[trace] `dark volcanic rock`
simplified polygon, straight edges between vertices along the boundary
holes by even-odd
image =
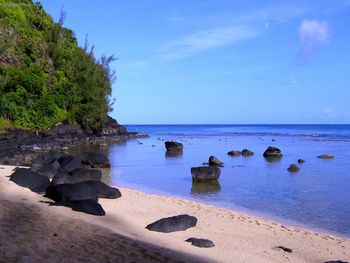
[[[291,164],[288,169],[289,172],[297,172],[301,169],[295,164]]]
[[[266,150],[263,155],[266,158],[280,158],[282,157],[282,153],[281,150],[275,147],[269,146]]]
[[[101,153],[85,152],[87,153],[83,153],[78,157],[80,158],[82,163],[86,165],[88,165],[93,168],[108,168],[110,167],[110,163],[109,159],[103,154]]]
[[[227,154],[230,156],[241,156],[242,154],[242,152],[240,151],[229,151]]]
[[[215,246],[213,242],[211,240],[198,238],[191,237],[186,240],[186,242],[191,242],[192,245],[197,247],[206,248],[214,247]]]
[[[119,124],[116,120],[109,116],[108,115],[108,120],[106,124],[104,124],[104,125],[100,131],[100,134],[104,136],[111,135],[122,135],[127,134],[127,129],[123,126]]]
[[[328,154],[325,154],[317,156],[318,158],[323,159],[333,159],[334,157],[334,155]]]
[[[305,163],[305,160],[301,159],[299,159],[298,162],[300,164]]]
[[[324,262],[325,263],[350,263],[348,261],[336,260],[333,260]]]
[[[254,155],[254,152],[251,151],[247,149],[243,149],[242,151],[242,155],[245,157],[248,157]]]
[[[88,185],[83,182],[72,184],[67,184],[51,185],[47,188],[45,196],[53,200],[58,203],[64,204],[67,202],[75,200],[79,200],[92,199],[97,201],[98,200],[98,196],[95,189],[92,188]]]
[[[29,188],[32,192],[42,193],[46,191],[50,184],[48,177],[40,175],[37,173],[28,169],[23,168],[19,168],[15,170],[15,172],[10,176],[10,180],[19,185],[23,187]]]
[[[64,156],[68,156],[68,154],[55,152],[50,152],[39,155],[34,161],[33,159],[32,164],[31,166],[33,170],[38,171],[38,170],[46,165],[52,165],[57,169],[59,169],[60,165],[61,165],[57,160],[64,157]]]
[[[72,210],[98,216],[104,216],[105,214],[105,212],[101,205],[96,201],[93,199],[88,199],[84,200],[78,200],[70,201],[65,204],[65,206],[72,208]]]
[[[79,169],[83,168],[82,162],[81,158],[77,157],[75,157],[69,156],[73,158],[65,158],[62,162],[58,161],[61,163],[61,168],[67,172],[67,173],[71,173],[76,170]],[[69,159],[71,160],[68,160]]]
[[[214,156],[210,156],[208,162],[210,166],[223,166],[224,163],[218,159]]]
[[[165,144],[166,150],[170,152],[182,152],[183,150],[183,144],[178,142],[168,141],[166,141]]]
[[[85,135],[83,130],[79,124],[72,124],[62,123],[60,124],[47,130],[47,135],[55,137],[64,138],[72,138]]]
[[[193,216],[191,216],[184,214],[185,215],[180,215],[161,219],[153,223],[146,226],[147,230],[153,231],[167,233],[178,231],[183,231],[189,228],[194,227],[196,226],[197,222],[197,218]]]
[[[78,182],[77,180],[70,175],[64,171],[59,171],[53,178],[51,182],[51,185],[68,184],[73,184]]]
[[[49,178],[50,179],[51,179],[57,174],[58,170],[55,166],[50,164],[47,164],[45,165],[38,170],[37,173],[43,176],[45,176]]]
[[[191,168],[192,180],[194,182],[205,182],[216,181],[219,179],[221,172],[220,168],[215,166],[209,166],[207,167],[195,167]]]
[[[80,168],[75,170],[70,173],[76,182],[83,181],[101,181],[102,176],[102,172],[100,170],[94,169]]]
[[[114,199],[122,197],[120,192],[117,188],[111,187],[102,182],[98,181],[85,181],[84,183],[91,187],[91,188],[95,190],[99,198],[103,198]]]
[[[275,249],[279,249],[284,251],[285,252],[292,253],[292,249],[282,246],[278,246],[276,247],[275,248]]]

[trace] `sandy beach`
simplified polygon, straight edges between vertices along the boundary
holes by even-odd
[[[10,182],[7,177],[12,173],[14,166],[0,166],[0,261],[7,262],[84,262],[324,262],[334,260],[350,261],[350,240],[301,228],[287,226],[274,222],[242,213],[174,197],[145,194],[139,191],[121,188],[122,198],[113,200],[101,199],[99,201],[106,211],[106,216],[100,217],[72,211],[71,208],[52,206],[50,200]],[[148,231],[144,226],[161,218],[180,214],[188,214],[198,218],[197,226],[184,231],[165,234]],[[188,237],[208,238],[216,244],[214,248],[198,248],[185,241]],[[275,247],[282,246],[293,249],[291,254]]]

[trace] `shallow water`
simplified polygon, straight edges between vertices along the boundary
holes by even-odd
[[[108,153],[112,164],[110,178],[112,184],[138,189],[151,193],[160,193],[189,198],[234,209],[247,210],[259,215],[266,215],[292,221],[297,224],[340,234],[350,236],[350,126],[338,125],[334,126],[310,125],[284,125],[230,126],[187,125],[183,126],[128,126],[129,131],[137,131],[149,134],[150,138],[132,140],[122,144],[115,144],[102,150]],[[194,166],[200,166],[210,155],[214,155],[225,163],[218,185],[208,185],[192,184],[190,168]],[[184,144],[184,151],[182,155],[174,156],[167,156],[163,140],[177,140]],[[280,161],[270,162],[263,158],[262,153],[269,145],[279,147],[283,152],[283,157]],[[231,157],[226,154],[231,150],[241,150],[246,147],[256,153],[251,157]],[[299,166],[301,171],[291,174],[286,170],[291,163],[296,163],[300,157],[307,161]],[[327,160],[316,158],[319,154],[335,154],[335,159]]]

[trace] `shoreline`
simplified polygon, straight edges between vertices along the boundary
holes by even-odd
[[[49,217],[60,217],[71,220],[78,220],[81,224],[88,223],[108,230],[114,233],[133,240],[137,243],[147,243],[161,248],[165,248],[173,253],[192,258],[201,262],[205,261],[212,262],[232,262],[232,257],[237,262],[324,262],[328,260],[337,260],[350,261],[350,239],[313,231],[305,228],[286,226],[268,219],[199,202],[171,196],[149,194],[136,190],[120,187],[122,194],[121,199],[99,199],[106,212],[106,216],[98,217],[75,212],[65,207],[47,206],[49,200],[26,189],[18,186],[8,180],[7,175],[11,174],[12,166],[0,166],[0,183],[1,201],[5,200],[35,207]],[[167,234],[148,231],[144,226],[161,218],[186,213],[198,217],[198,225],[186,231],[176,232]],[[215,242],[215,247],[206,249],[194,247],[183,241],[190,237],[207,238]],[[293,252],[289,253],[274,249],[277,245],[291,248]],[[25,243],[21,246],[31,245]],[[64,226],[61,231],[65,231]]]
[[[198,199],[195,197],[190,197],[179,195],[173,194],[163,191],[154,189],[147,187],[139,187],[135,184],[126,184],[125,186],[122,184],[114,184],[109,182],[105,182],[108,184],[119,189],[123,189],[136,191],[141,192],[147,195],[162,196],[171,197],[191,201],[205,205],[213,206],[219,208],[234,212],[246,214],[254,217],[263,219],[291,227],[300,228],[306,229],[310,231],[340,237],[338,238],[350,239],[350,235],[343,234],[339,232],[328,230],[320,227],[314,226],[298,221],[278,216],[271,215],[267,213],[262,212],[237,205],[232,205],[232,203],[214,202],[213,203]],[[105,171],[111,168],[103,168],[102,171],[109,176],[109,172]]]

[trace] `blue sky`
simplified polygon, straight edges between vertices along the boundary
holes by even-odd
[[[327,123],[350,123],[350,0],[276,1],[200,0],[180,0],[174,1],[152,0],[115,1],[99,0],[42,0],[43,7],[57,20],[62,6],[67,13],[65,25],[73,30],[82,46],[87,34],[90,43],[95,45],[95,55],[114,54],[119,58],[113,65],[118,78],[113,88],[113,95],[116,99],[115,110],[110,114],[123,124],[232,124]]]

